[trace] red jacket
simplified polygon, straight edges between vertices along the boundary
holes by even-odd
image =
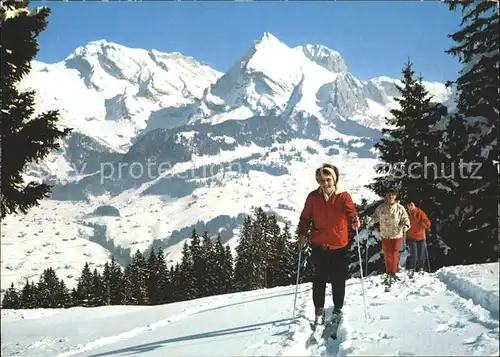
[[[417,207],[412,212],[408,212],[411,227],[406,233],[406,237],[409,239],[418,241],[426,239],[425,230],[431,226],[431,223],[424,211]]]
[[[300,235],[306,235],[310,224],[312,222],[311,243],[329,249],[337,249],[347,246],[348,242],[348,230],[349,220],[352,222],[358,215],[350,194],[344,191],[337,191],[326,201],[325,197],[319,188],[309,193],[307,197],[303,210],[301,214],[298,229]]]

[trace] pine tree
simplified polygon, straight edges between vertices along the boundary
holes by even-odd
[[[57,300],[57,295],[60,284],[59,280],[53,268],[49,267],[44,270],[40,278],[37,288],[37,298],[39,302],[39,306],[43,308],[57,308],[59,304]]]
[[[219,233],[214,245],[214,260],[212,272],[213,278],[217,283],[213,288],[213,294],[217,295],[221,294],[225,294],[229,292],[229,286],[227,286],[227,267],[228,265],[225,248]]]
[[[195,275],[192,256],[190,247],[186,240],[183,246],[181,262],[178,266],[178,271],[176,275],[177,279],[176,283],[177,301],[181,301],[190,300],[195,298],[197,293],[195,285]]]
[[[2,24],[2,42],[0,59],[2,91],[1,90],[2,104],[0,125],[2,153],[0,203],[0,219],[11,213],[26,213],[32,207],[40,204],[40,200],[48,196],[51,186],[33,181],[26,184],[21,175],[25,164],[43,159],[50,151],[59,149],[60,145],[58,141],[70,133],[69,129],[60,130],[58,126],[59,112],[54,110],[34,115],[34,91],[19,92],[18,86],[21,81],[31,70],[31,63],[38,53],[37,37],[47,26],[47,19],[51,11],[48,7],[44,7],[28,11],[28,1],[7,0],[2,2],[0,9]]]
[[[38,293],[37,288],[34,282],[29,282],[27,279],[25,285],[23,288],[21,292],[21,307],[24,309],[31,309],[38,308],[40,307],[38,299]]]
[[[382,138],[374,146],[380,153],[380,158],[383,163],[376,168],[376,172],[383,175],[375,178],[373,183],[367,185],[382,198],[389,187],[395,187],[399,189],[399,199],[405,199],[408,193],[413,196],[422,197],[428,185],[432,183],[434,177],[425,174],[430,170],[423,170],[430,157],[436,158],[437,154],[437,146],[443,133],[431,130],[441,118],[440,106],[431,104],[432,98],[424,87],[422,77],[416,78],[414,72],[412,64],[409,59],[402,71],[402,86],[396,85],[401,96],[395,98],[400,107],[391,110],[392,117],[386,119],[388,124],[387,128],[382,129]],[[428,180],[422,180],[426,175]]]
[[[269,225],[269,218],[261,207],[259,207],[254,211],[255,218],[253,221],[251,240],[251,251],[253,255],[252,261],[254,265],[255,272],[252,283],[253,289],[265,288],[267,281],[267,275],[269,260],[269,255],[270,239],[268,239]]]
[[[292,240],[289,223],[286,223],[280,235],[275,238],[276,242],[276,251],[277,257],[276,262],[274,266],[274,282],[275,286],[284,286],[293,284],[293,276],[295,275],[293,267],[295,260],[292,253],[295,250],[293,246],[297,244],[292,242]]]
[[[168,303],[172,301],[172,294],[170,280],[170,274],[166,263],[164,254],[162,249],[159,247],[156,257],[155,261],[156,265],[155,269],[156,277],[156,286],[157,288],[156,293],[157,295],[155,300],[157,304],[161,304]]]
[[[147,293],[147,286],[146,282],[148,276],[146,262],[141,252],[137,250],[132,259],[132,262],[125,268],[124,279],[124,289],[128,304],[139,305],[144,305],[148,304]]]
[[[255,275],[256,271],[255,266],[255,255],[253,251],[252,233],[253,222],[251,216],[246,216],[242,228],[239,238],[238,244],[236,248],[236,258],[234,276],[234,285],[237,292],[245,291],[254,289]]]
[[[21,299],[17,291],[14,286],[14,283],[11,283],[11,285],[6,291],[2,301],[2,306],[1,304],[2,309],[17,309],[22,308],[21,303]]]
[[[231,249],[228,245],[225,246],[222,242],[221,234],[218,234],[214,247],[214,262],[212,274],[217,283],[215,287],[214,294],[226,294],[237,291],[237,289],[234,285],[234,261]]]
[[[73,307],[79,306],[80,304],[78,293],[76,288],[72,288],[70,294],[70,299],[71,301],[70,306]]]
[[[133,269],[131,264],[129,264],[124,267],[123,273],[122,288],[122,304],[129,305],[133,305],[137,304],[137,299],[136,292],[134,288],[134,281],[137,279],[133,276],[138,274]]]
[[[112,257],[110,267],[109,290],[109,297],[111,305],[121,305],[124,301],[125,292],[124,291],[123,273],[119,264],[117,264],[113,255]]]
[[[104,283],[101,275],[95,267],[92,276],[92,288],[91,297],[89,302],[89,306],[95,307],[99,306],[103,306],[105,303],[105,294],[106,292]]]
[[[78,306],[82,306],[89,307],[92,299],[93,285],[93,278],[91,270],[90,270],[88,262],[86,262],[83,269],[77,284],[76,293],[77,291]]]
[[[190,244],[189,248],[190,252],[190,257],[192,262],[193,276],[193,283],[192,287],[193,291],[193,298],[197,298],[202,297],[204,292],[201,291],[201,286],[203,285],[204,275],[204,266],[202,254],[201,242],[200,238],[195,229],[193,229],[190,239]]]
[[[459,203],[449,220],[445,223],[450,229],[446,234],[450,236],[447,242],[451,249],[449,263],[456,264],[478,263],[498,260],[498,197],[499,175],[498,167],[499,157],[498,145],[499,89],[499,12],[497,3],[488,1],[467,1],[448,3],[452,12],[461,6],[463,16],[460,30],[450,36],[457,43],[446,52],[458,57],[463,66],[458,79],[454,82],[458,93],[457,107],[458,111],[457,115],[449,121],[448,135],[445,141],[446,152],[457,164],[461,159],[467,164],[474,163],[468,167],[466,180],[461,176],[459,182],[454,182],[453,196],[459,196]],[[457,138],[454,134],[462,134],[461,148],[456,146]]]
[[[283,237],[275,215],[269,215],[267,218],[267,225],[265,231],[265,240],[264,244],[266,248],[266,267],[265,265],[266,273],[265,277],[266,287],[268,288],[277,286],[277,281],[282,273],[283,267],[280,263],[280,256],[285,252],[285,242],[282,241]]]
[[[215,250],[214,249],[211,238],[208,236],[208,232],[206,230],[202,237],[202,250],[201,248],[202,255],[201,259],[202,263],[202,268],[201,279],[199,284],[200,292],[201,296],[211,296],[216,294],[216,287],[220,283],[215,276],[216,262]]]
[[[158,277],[156,255],[153,248],[151,248],[149,257],[147,261],[147,267],[148,265],[147,273],[147,277],[146,288],[148,300],[151,305],[157,305],[160,300],[158,289]]]
[[[110,296],[110,290],[111,271],[110,266],[108,262],[104,264],[102,276],[102,281],[103,287],[102,285],[103,295],[103,303],[106,305],[110,305],[111,301]]]
[[[183,296],[181,296],[180,288],[181,286],[180,275],[180,265],[181,264],[177,263],[176,264],[171,266],[169,270],[169,274],[170,282],[169,286],[170,288],[167,295],[168,302],[176,302],[181,301],[183,300]]]
[[[71,297],[69,292],[63,279],[60,279],[55,292],[55,299],[57,303],[57,307],[60,308],[67,308],[71,306]]]
[[[224,255],[222,269],[222,276],[221,285],[223,288],[223,293],[229,293],[234,292],[234,261],[231,249],[228,244],[224,248]]]

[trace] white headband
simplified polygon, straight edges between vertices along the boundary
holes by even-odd
[[[337,181],[337,177],[335,172],[332,168],[328,167],[321,167],[319,170],[319,175],[315,178],[318,180],[320,176],[323,176],[322,173],[323,170],[325,170],[329,172],[333,177],[334,182],[336,183]]]

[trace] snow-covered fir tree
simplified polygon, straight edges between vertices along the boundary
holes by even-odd
[[[171,280],[170,273],[167,266],[163,249],[159,248],[156,254],[155,264],[156,284],[156,288],[155,299],[156,303],[161,304],[167,303],[171,302],[172,298]],[[149,302],[152,304],[154,303],[151,301]]]
[[[187,241],[185,241],[182,251],[182,256],[180,264],[178,264],[178,272],[174,273],[174,279],[176,279],[174,292],[176,292],[175,297],[177,301],[189,300],[194,299],[197,295],[196,283],[195,278],[195,273],[193,265],[193,261],[190,247]]]
[[[400,107],[390,110],[392,117],[386,118],[389,127],[382,129],[382,137],[375,147],[380,153],[381,164],[376,168],[376,172],[382,176],[375,177],[374,182],[368,185],[379,197],[384,197],[386,190],[390,187],[398,188],[399,194],[399,199],[405,199],[408,194],[421,197],[432,180],[427,174],[428,170],[423,169],[430,157],[435,157],[432,151],[435,151],[440,140],[440,132],[430,131],[440,119],[440,106],[431,103],[432,98],[424,86],[422,77],[416,78],[412,63],[408,60],[402,71],[402,85],[395,85],[400,94],[395,100]]]
[[[123,277],[122,279],[123,274],[122,269],[120,265],[115,262],[114,256],[112,256],[110,266],[110,279],[109,283],[110,305],[118,305],[122,303],[124,295],[124,288]]]
[[[89,266],[88,262],[86,262],[79,278],[76,290],[77,296],[76,296],[79,306],[89,306],[90,301],[92,292],[93,280],[92,273]]]
[[[192,264],[193,276],[193,298],[198,298],[203,296],[202,286],[205,278],[204,273],[204,266],[202,250],[200,237],[194,228],[190,238],[190,243],[189,247]]]
[[[11,285],[6,291],[3,298],[2,303],[1,305],[2,309],[17,309],[22,308],[21,302],[21,298],[17,290],[14,286],[14,283],[11,283]]]
[[[207,231],[205,231],[202,237],[201,248],[201,261],[199,283],[200,296],[209,296],[213,295],[217,293],[217,286],[219,283],[215,276],[216,263],[215,250]]]
[[[237,291],[245,291],[254,289],[255,261],[255,255],[253,251],[252,240],[253,240],[252,233],[252,220],[250,216],[246,216],[244,220],[242,229],[239,235],[239,240],[236,249],[236,256],[234,281],[234,285]]]
[[[92,273],[92,284],[91,297],[89,302],[89,306],[95,307],[105,305],[106,302],[105,297],[106,291],[102,276],[95,267]]]
[[[478,263],[498,260],[499,175],[498,166],[499,157],[498,143],[499,99],[499,6],[497,2],[467,0],[459,2],[449,2],[450,9],[454,11],[460,8],[463,14],[461,28],[450,36],[456,44],[446,52],[458,57],[463,66],[459,77],[451,84],[455,85],[458,93],[457,112],[449,121],[445,138],[445,150],[451,163],[465,175],[455,172],[453,186],[449,187],[450,195],[457,197],[458,203],[445,221],[442,234],[450,236],[448,243],[451,249],[448,264]]]
[[[41,199],[47,197],[52,187],[47,184],[33,181],[25,182],[21,174],[25,165],[30,162],[42,160],[50,151],[59,149],[60,144],[59,140],[69,134],[69,129],[62,130],[58,127],[59,115],[58,111],[52,110],[34,116],[34,91],[19,92],[18,86],[22,79],[30,72],[32,61],[38,53],[37,38],[42,31],[47,27],[47,19],[50,13],[50,9],[45,7],[34,10],[28,10],[28,1],[7,0],[2,2],[0,13],[2,24],[2,45],[0,49],[0,73],[2,85],[1,100],[1,130],[2,160],[0,202],[0,219],[11,213],[26,213],[31,207],[39,205]]]
[[[123,278],[124,289],[124,293],[127,303],[137,305],[143,305],[147,304],[147,288],[146,284],[147,278],[147,268],[145,259],[141,252],[137,250],[133,257],[132,262],[126,266]]]

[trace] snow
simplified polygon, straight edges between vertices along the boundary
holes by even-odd
[[[132,255],[138,249],[142,251],[148,248],[154,239],[168,237],[175,231],[195,224],[200,220],[207,222],[221,215],[235,217],[241,213],[251,214],[254,208],[268,204],[270,210],[278,212],[291,224],[292,231],[297,223],[305,198],[309,192],[317,187],[314,177],[314,170],[324,162],[331,162],[339,166],[340,174],[339,186],[349,191],[356,202],[360,203],[362,198],[377,199],[376,195],[364,186],[368,177],[374,177],[377,160],[357,157],[343,148],[338,155],[328,155],[327,150],[314,140],[295,139],[286,143],[264,148],[256,145],[236,146],[234,150],[222,150],[216,156],[194,155],[191,161],[165,167],[160,177],[115,196],[104,195],[79,202],[46,200],[25,215],[6,217],[1,223],[1,285],[6,288],[14,281],[15,286],[23,287],[26,278],[37,281],[44,268],[52,266],[70,289],[76,285],[76,281],[86,261],[101,271],[102,267],[110,258],[112,252],[91,241],[95,231],[87,225],[91,223],[99,223],[106,226],[106,239],[123,248],[130,248]],[[191,194],[175,199],[159,195],[142,195],[147,189],[164,178],[186,174],[201,183],[222,168],[214,178],[221,180],[221,184],[197,187]],[[247,174],[238,168],[241,160],[249,157],[253,154],[262,154],[261,158],[251,163],[258,165],[283,164],[288,173],[279,177],[253,169]],[[120,210],[120,217],[94,217],[90,214],[100,205],[110,205]],[[165,253],[168,261],[179,261],[184,240],[167,247]],[[203,177],[194,177],[195,169],[209,164]],[[282,155],[301,154],[285,164]],[[229,245],[234,248],[238,242],[235,235],[229,241]],[[279,205],[283,203],[294,210],[280,210]],[[317,154],[307,153],[307,147],[317,150]]]
[[[2,21],[6,21],[15,17],[29,14],[29,13],[28,9],[24,8],[17,8],[17,9],[12,6],[8,7],[6,7],[4,11],[4,9],[2,9]]]
[[[45,267],[52,267],[60,278],[72,282],[70,286],[76,286],[76,277],[80,276],[85,261],[90,261],[90,267],[99,269],[109,259],[109,252],[99,245],[85,239],[86,227],[70,218],[79,214],[80,210],[78,205],[65,205],[65,216],[60,217],[60,211],[57,202],[47,200],[41,207],[33,207],[30,218],[34,221],[27,223],[24,219],[25,217],[20,218],[21,227],[2,221],[1,259],[2,263],[2,286],[6,288],[13,282],[16,288],[23,288],[26,279],[37,281]],[[51,239],[42,239],[46,236]]]
[[[276,37],[269,33],[265,33],[260,41],[255,46],[256,51],[247,64],[247,69],[250,71],[260,72],[274,79],[279,79],[276,84],[281,85],[286,85],[290,83],[296,83],[300,80],[300,76],[295,65],[291,59],[294,55],[293,51],[287,46],[278,40]],[[270,62],[270,58],[274,59]]]
[[[388,293],[383,291],[380,275],[364,279],[368,318],[365,319],[362,287],[359,279],[349,279],[347,283],[343,322],[339,329],[338,338],[306,349],[304,344],[310,333],[309,322],[314,316],[310,283],[301,284],[298,288],[296,318],[293,317],[295,286],[279,287],[210,297],[158,306],[106,306],[94,308],[45,309],[29,310],[2,310],[2,356],[26,355],[68,357],[73,356],[125,356],[139,354],[144,357],[167,356],[211,356],[216,355],[237,356],[356,356],[367,355],[378,356],[401,355],[498,355],[499,335],[499,320],[489,308],[476,303],[483,301],[484,287],[497,287],[491,291],[491,302],[499,306],[498,279],[498,262],[444,268],[432,274],[418,274],[411,280],[401,272],[402,280]],[[331,293],[327,286],[327,317],[331,312]],[[461,283],[451,283],[447,276],[452,272]],[[466,293],[456,286],[467,286]]]
[[[476,304],[491,312],[498,320],[499,316],[499,304],[498,300],[499,282],[498,278],[499,274],[499,264],[494,263],[477,265],[475,269],[470,269],[470,267],[456,266],[442,268],[439,273],[439,278],[447,283],[450,288],[459,294],[471,300]]]
[[[346,72],[347,68],[339,52],[332,50],[327,47],[323,45],[306,45],[300,46],[294,48],[295,51],[299,51],[314,62],[332,72],[337,73]]]
[[[319,140],[332,140],[336,141],[337,140],[341,142],[347,143],[353,140],[359,139],[359,137],[351,135],[349,135],[341,133],[335,129],[334,125],[322,125],[321,128],[321,132],[319,138]]]
[[[397,105],[393,98],[397,93],[395,85],[401,81],[382,76],[366,82],[358,81],[347,69],[339,53],[321,45],[307,45],[290,48],[270,33],[265,33],[261,40],[256,41],[231,69],[205,92],[197,114],[190,117],[190,123],[198,121],[214,124],[237,118],[244,119],[258,115],[281,115],[284,119],[300,121],[304,117],[314,117],[324,124],[332,123],[340,116],[354,121],[369,128],[380,129],[385,126],[385,117],[390,115],[389,110]],[[450,93],[444,84],[433,82],[423,82],[437,101],[443,101],[449,98]],[[370,99],[366,90],[374,97]],[[218,108],[212,108],[214,103]]]

